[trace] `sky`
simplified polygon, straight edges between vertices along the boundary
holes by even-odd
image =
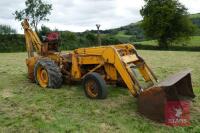
[[[87,30],[96,29],[96,23],[101,25],[100,29],[105,29],[116,28],[122,26],[139,21],[143,18],[140,15],[139,11],[144,4],[144,0],[42,0],[53,5],[53,9],[51,13],[52,14],[47,17],[51,20],[47,22],[41,22],[39,26],[43,24],[53,29],[66,30],[77,32],[79,32]],[[16,10],[25,9],[25,0],[0,0],[0,24],[4,24],[11,25],[12,28],[16,29],[18,33],[24,33],[21,27],[20,22],[15,20],[13,14]],[[178,0],[188,8],[189,13],[200,13],[200,0]]]

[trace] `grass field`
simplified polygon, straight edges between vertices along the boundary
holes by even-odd
[[[75,85],[71,86],[67,85],[63,85],[61,89],[42,89],[38,86],[28,81],[26,73],[25,59],[26,55],[25,53],[1,53],[0,56],[0,132],[46,132],[51,133],[61,132],[72,133],[76,132],[97,133],[135,133],[139,132],[158,133],[162,132],[165,133],[171,132],[178,133],[200,132],[200,71],[200,52],[182,52],[160,51],[138,51],[147,61],[160,79],[164,79],[169,74],[173,73],[182,69],[189,68],[193,70],[192,75],[193,83],[196,96],[195,101],[191,109],[191,127],[180,127],[174,128],[155,123],[137,114],[136,99],[131,96],[126,89],[113,87],[109,87],[109,97],[105,100],[91,100],[85,97],[80,85]]]
[[[180,46],[195,47],[200,47],[200,36],[193,36],[189,38],[191,39],[186,42],[178,44],[172,44],[175,46]],[[149,41],[136,42],[134,43],[145,45],[158,46],[158,42],[154,40],[151,40]]]

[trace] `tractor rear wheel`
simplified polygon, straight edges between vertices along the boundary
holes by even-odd
[[[38,60],[36,64],[35,63],[34,71],[34,75],[36,83],[40,85],[41,87],[46,88],[46,87],[53,88],[57,88],[61,87],[63,79],[62,78],[62,72],[61,74],[60,69],[53,61],[49,60]]]
[[[88,74],[84,77],[83,81],[83,85],[86,96],[92,99],[105,99],[107,96],[107,92],[106,83],[104,79],[102,78],[100,74],[94,72],[89,74]]]

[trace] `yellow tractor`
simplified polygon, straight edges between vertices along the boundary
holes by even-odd
[[[67,53],[62,53],[58,51],[58,45],[56,41],[57,36],[52,34],[50,38],[56,38],[54,39],[46,39],[46,41],[42,42],[41,41],[36,33],[32,31],[27,19],[22,22],[26,41],[26,47],[28,54],[28,58],[25,60],[28,68],[28,75],[30,80],[37,83],[43,88],[59,88],[63,82],[82,81],[86,96],[92,99],[105,99],[107,96],[107,84],[120,84],[125,85],[133,96],[138,97],[138,107],[140,112],[150,118],[156,120],[164,120],[164,105],[167,100],[171,100],[183,98],[194,98],[195,96],[192,88],[190,72],[186,71],[174,75],[165,81],[158,83],[158,80],[150,68],[146,63],[143,58],[139,56],[135,48],[132,44],[123,44],[106,46],[83,48],[79,48]]]

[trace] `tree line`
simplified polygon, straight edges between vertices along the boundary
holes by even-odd
[[[86,31],[81,33],[77,33],[68,31],[64,31],[52,30],[49,28],[45,26],[42,26],[41,29],[38,30],[38,35],[42,41],[42,36],[47,36],[45,35],[51,32],[59,32],[59,40],[60,50],[71,50],[76,48],[85,47],[97,46],[97,42],[98,43],[96,34],[93,33],[89,31]],[[25,47],[25,39],[24,35],[20,34],[13,33],[3,34],[0,31],[0,52],[21,52],[26,50]],[[112,44],[122,43],[122,42],[113,36],[109,35],[105,35],[101,37],[102,43],[103,45],[107,45]]]
[[[121,43],[134,42],[153,39],[158,41],[159,49],[168,49],[174,42],[178,42],[188,40],[191,35],[200,35],[200,16],[196,15],[192,17],[190,17],[187,9],[177,0],[144,0],[145,4],[140,11],[141,16],[144,17],[142,21],[118,28],[114,29],[106,30],[100,30],[101,34],[102,44],[105,45],[116,44]],[[87,31],[80,33],[76,33],[68,31],[64,31],[52,30],[46,26],[42,26],[38,31],[38,24],[42,21],[49,21],[47,16],[51,14],[52,4],[46,3],[41,0],[26,0],[25,3],[26,8],[21,10],[14,11],[15,19],[20,21],[28,16],[30,20],[30,23],[40,37],[45,35],[49,32],[56,31],[60,33],[60,46],[62,50],[69,50],[81,47],[96,46],[97,43],[96,30]],[[7,25],[0,25],[0,38],[1,40],[0,45],[2,46],[0,49],[1,52],[12,51],[24,51],[24,45],[25,40],[23,35],[17,35],[16,30]]]
[[[60,36],[60,49],[63,50],[70,50],[81,47],[97,46],[97,42],[98,44],[96,33],[98,32],[95,30],[87,31],[78,33],[67,31],[63,31],[53,30],[43,25],[39,30],[38,34],[39,34],[40,38],[50,32],[59,32]],[[150,40],[151,38],[146,37],[144,31],[140,26],[141,22],[136,23],[132,24],[129,25],[114,29],[106,30],[100,30],[102,43],[104,45],[114,44],[125,43],[130,43],[142,41],[146,40]],[[25,40],[24,35],[16,34],[16,30],[7,25],[0,25],[0,52],[18,52],[25,51]],[[191,21],[196,25],[196,29],[194,33],[191,35],[200,35],[200,18],[192,18]],[[123,32],[124,36],[118,36],[118,32]]]

